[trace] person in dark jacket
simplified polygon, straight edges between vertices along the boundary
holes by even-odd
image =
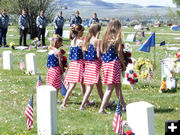
[[[19,16],[19,22],[20,36],[19,44],[21,47],[22,43],[22,38],[24,37],[24,41],[23,39],[24,42],[23,45],[26,46],[27,46],[26,41],[26,37],[28,30],[28,23],[29,25],[27,14],[26,16],[26,12],[23,8],[22,13],[23,14]]]
[[[70,25],[71,27],[74,23],[74,25],[78,24],[82,24],[82,20],[80,16],[78,15],[80,14],[78,10],[77,9],[76,14],[72,19],[70,23]]]
[[[8,26],[9,18],[7,14],[6,16],[6,12],[4,8],[2,11],[2,14],[0,16],[0,48],[2,45],[2,41],[3,39],[3,43],[4,47],[8,47],[6,43],[6,36],[8,28]]]
[[[55,17],[53,22],[55,30],[55,34],[57,34],[61,36],[63,35],[63,29],[64,23],[64,19],[62,15],[62,11],[59,11],[59,14]]]
[[[45,46],[45,31],[47,22],[46,21],[46,17],[44,15],[44,11],[42,10],[41,9],[40,14],[36,19],[36,23],[38,32],[38,38],[39,42],[42,34],[42,45]]]
[[[91,18],[89,22],[89,26],[94,23],[99,23],[99,18],[98,20],[97,15],[98,14],[94,13],[92,18]]]

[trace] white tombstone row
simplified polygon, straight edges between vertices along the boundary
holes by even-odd
[[[3,69],[5,69],[12,70],[13,68],[13,59],[12,52],[10,51],[3,51]]]
[[[29,53],[27,54],[26,55],[26,65],[27,73],[36,74],[37,72],[36,59],[36,55],[33,53]]]
[[[128,104],[126,110],[127,108],[127,121],[129,126],[136,135],[155,135],[155,131],[154,116],[154,107],[150,103],[143,101],[139,101],[141,102],[136,102]]]
[[[56,135],[57,133],[57,111],[56,94],[56,90],[53,86],[45,85],[43,86],[41,86],[37,87],[37,121],[38,135]]]

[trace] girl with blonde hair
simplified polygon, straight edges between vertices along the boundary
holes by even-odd
[[[56,88],[57,90],[57,95],[58,97],[58,92],[61,88],[61,79],[63,72],[63,66],[61,62],[61,54],[60,50],[57,50],[61,47],[63,39],[62,41],[62,38],[58,35],[54,35],[50,40],[50,45],[48,49],[49,49],[47,61],[47,67],[48,69],[46,83],[48,85],[50,85]]]
[[[120,100],[124,110],[126,106],[126,104],[123,98],[121,87],[121,70],[124,71],[125,71],[126,67],[124,61],[123,51],[122,44],[121,29],[121,25],[119,21],[115,19],[112,19],[109,23],[104,33],[103,34],[101,46],[101,50],[100,48],[102,54],[101,59],[102,57],[102,64],[103,82],[106,86],[107,85],[106,91],[104,94],[103,100],[101,105],[100,108],[99,113],[106,113],[104,109],[105,109],[106,105],[108,102],[112,93],[114,87],[116,90],[116,94],[117,96]]]

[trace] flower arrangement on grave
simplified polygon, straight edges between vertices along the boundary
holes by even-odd
[[[126,69],[126,76],[127,80],[130,84],[132,89],[134,89],[135,82],[136,84],[138,81],[137,75],[134,71],[133,69],[127,71]]]
[[[123,127],[126,127],[127,130],[124,134],[123,132],[123,135],[135,135],[135,133],[133,133],[133,132],[128,124],[128,123],[125,119],[123,122]]]
[[[124,45],[126,46],[122,45],[123,50],[124,60],[126,66],[130,63],[132,63],[131,56],[131,52],[129,48],[129,45]]]
[[[67,57],[65,55],[66,51],[62,49],[60,50],[61,54],[61,61],[63,66],[63,70],[65,73],[67,66],[68,68]]]
[[[161,84],[161,86],[159,92],[162,93],[166,92],[167,91],[166,86],[166,77],[163,77]]]
[[[30,45],[35,46],[35,48],[36,48],[41,46],[41,42],[37,39],[39,38],[35,38],[31,43]]]
[[[176,53],[176,58],[179,59],[180,59],[180,50],[179,48],[179,52]]]
[[[151,61],[148,59],[144,58],[140,58],[139,60],[138,58],[138,62],[137,60],[134,68],[134,69],[137,73],[138,74],[138,78],[142,79],[146,79],[148,76],[150,72],[152,74],[153,69],[153,65]]]
[[[14,50],[15,49],[14,44],[15,46],[14,42],[10,42],[9,47],[13,49]]]

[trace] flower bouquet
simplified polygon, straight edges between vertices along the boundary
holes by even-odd
[[[132,91],[134,88],[135,83],[139,82],[138,81],[137,74],[133,71],[135,70],[130,69],[132,70],[126,71],[126,76],[127,80],[130,84],[131,86]]]
[[[122,45],[123,50],[124,60],[126,66],[130,63],[132,63],[131,56],[131,52],[128,46],[124,47],[126,46]]]
[[[65,55],[66,51],[62,49],[60,50],[61,54],[61,62],[63,66],[63,71],[65,72],[67,67],[68,67],[67,57]]]
[[[30,45],[35,46],[35,48],[36,48],[41,46],[41,42],[37,39],[39,38],[35,38],[31,43]]]
[[[15,49],[14,44],[15,46],[14,42],[10,42],[9,47],[13,49],[14,50]]]

